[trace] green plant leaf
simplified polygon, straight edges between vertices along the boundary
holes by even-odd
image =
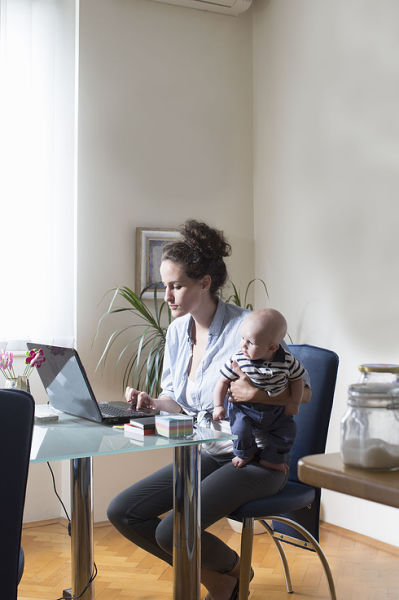
[[[233,289],[233,293],[226,299],[226,302],[229,302],[241,307],[243,307],[250,310],[254,310],[253,304],[247,301],[248,295],[252,286],[253,286],[258,282],[263,285],[266,297],[269,299],[269,295],[268,290],[266,284],[263,280],[258,278],[253,278],[255,279],[250,280],[246,287],[243,300],[241,294],[241,293],[233,282],[230,283]]]
[[[153,303],[153,308],[147,305],[142,297],[145,290],[139,295],[126,286],[120,286],[109,291],[112,295],[107,309],[100,319],[97,327],[96,338],[105,320],[122,318],[126,320],[139,318],[140,323],[131,323],[117,329],[110,334],[96,368],[104,367],[112,349],[120,344],[120,340],[125,340],[126,336],[131,328],[139,328],[142,332],[121,345],[115,364],[117,370],[124,364],[122,383],[124,388],[129,384],[140,389],[141,384],[145,383],[144,391],[153,391],[159,388],[160,374],[162,369],[166,332],[171,320],[171,313],[167,303],[159,298],[158,289],[154,288]]]

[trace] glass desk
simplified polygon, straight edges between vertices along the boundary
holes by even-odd
[[[136,440],[125,436],[123,430],[110,427],[61,413],[59,413],[59,422],[51,425],[34,425],[31,455],[31,463],[70,459],[71,491],[71,539],[72,595],[80,595],[93,574],[93,512],[92,489],[92,458],[96,456],[143,451],[174,447],[174,547],[173,560],[174,572],[173,595],[174,600],[200,600],[200,471],[199,448],[202,443],[208,441],[233,439],[235,436],[210,429],[195,429],[194,435],[188,439],[181,440],[165,438],[158,436],[145,436],[144,440]],[[94,600],[94,586],[90,585],[81,597],[84,600]]]

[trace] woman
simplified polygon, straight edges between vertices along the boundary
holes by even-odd
[[[221,232],[195,221],[187,221],[182,230],[183,240],[167,245],[163,252],[160,271],[165,288],[165,297],[174,319],[167,332],[162,381],[162,392],[158,398],[151,398],[148,394],[127,387],[126,399],[139,408],[143,406],[173,413],[185,412],[196,416],[200,425],[209,425],[213,409],[213,390],[219,378],[219,369],[237,347],[241,322],[247,312],[242,308],[222,302],[217,295],[228,277],[224,259],[231,251]],[[232,465],[232,442],[217,442],[203,445],[201,453],[201,500],[202,556],[201,581],[209,592],[208,598],[215,600],[235,600],[238,596],[239,557],[232,549],[205,529],[243,504],[251,500],[275,494],[285,486],[287,476],[280,471],[267,469],[254,460],[239,470]],[[173,466],[169,465],[133,485],[118,495],[111,503],[108,510],[109,520],[123,535],[142,548],[172,565],[173,548],[173,514],[169,514],[161,520],[159,516],[170,510],[173,504]],[[230,400],[235,401],[252,401],[269,403],[266,393],[250,385],[242,372],[238,381],[231,384]],[[283,405],[289,400],[287,393],[278,400]]]

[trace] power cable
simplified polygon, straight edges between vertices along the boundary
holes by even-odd
[[[94,567],[93,571],[87,583],[81,593],[77,595],[63,596],[56,600],[78,600],[83,597],[83,596],[96,577],[98,572],[97,567],[95,562],[93,566]],[[60,496],[57,491],[56,486],[55,478],[53,470],[49,462],[47,460],[47,464],[51,474],[53,484],[53,488],[56,496],[61,504],[67,519],[68,523],[68,535],[71,536],[71,520],[67,510]]]

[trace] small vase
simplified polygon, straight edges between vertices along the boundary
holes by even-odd
[[[5,381],[5,388],[8,389],[17,389],[25,391],[29,393],[30,393],[30,387],[29,380],[27,376],[16,376],[18,377],[8,379],[8,377]]]

